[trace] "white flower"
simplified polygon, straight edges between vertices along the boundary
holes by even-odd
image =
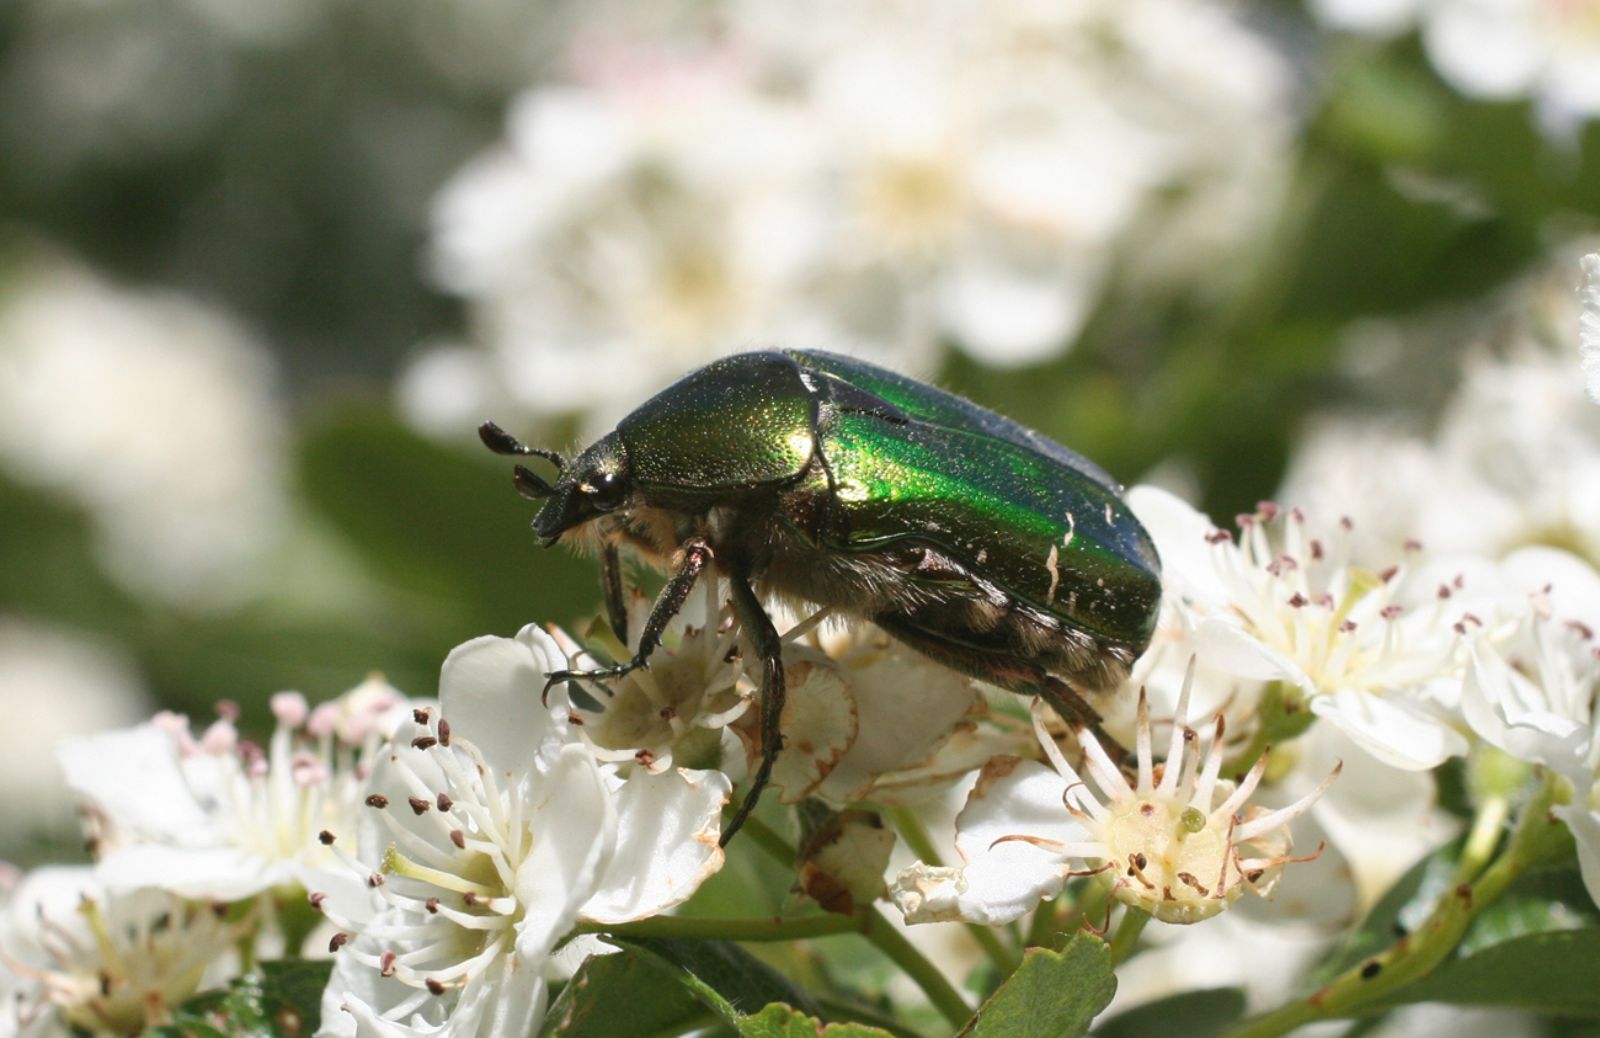
[[[600,709],[575,708],[573,719],[599,759],[615,763],[636,763],[656,773],[678,766],[714,766],[739,773],[743,767],[730,766],[742,753],[727,726],[749,710],[756,685],[745,676],[742,664],[734,653],[740,636],[730,608],[720,601],[721,580],[706,576],[699,591],[674,617],[646,668],[633,671],[621,678],[587,682],[582,686]],[[628,604],[628,627],[634,642],[624,649],[607,630],[599,634],[619,660],[633,657],[652,601],[636,593]],[[577,668],[594,668],[601,664],[564,631],[553,628],[551,635]]]
[[[1600,660],[1593,630],[1580,623],[1553,620],[1547,596],[1538,595],[1513,641],[1499,647],[1480,635],[1471,641],[1472,662],[1463,683],[1462,706],[1464,717],[1480,737],[1519,760],[1547,766],[1580,783],[1593,779],[1594,697],[1600,686]]]
[[[1337,527],[1324,537],[1313,536],[1297,509],[1285,513],[1271,505],[1258,515],[1242,517],[1238,543],[1180,500],[1153,487],[1135,487],[1128,500],[1152,534],[1162,556],[1168,592],[1193,614],[1195,649],[1208,664],[1246,679],[1284,682],[1304,696],[1317,716],[1340,728],[1370,754],[1395,767],[1422,771],[1466,750],[1466,742],[1431,696],[1432,687],[1460,674],[1455,624],[1471,622],[1471,609],[1459,600],[1460,586],[1408,581],[1405,566],[1376,573],[1350,564],[1343,534]],[[1269,525],[1282,534],[1281,544],[1269,539]]]
[[[28,874],[15,889],[0,924],[0,959],[17,983],[1,1012],[10,1014],[26,1035],[62,1034],[69,1027],[97,1034],[135,1034],[170,1021],[170,1011],[208,983],[220,983],[238,966],[234,948],[244,929],[241,924],[227,922],[213,905],[184,900],[153,888],[116,894],[102,888],[89,867],[49,866]]]
[[[258,585],[265,553],[274,543],[286,509],[282,481],[285,422],[271,388],[275,379],[269,356],[230,318],[180,296],[122,291],[81,270],[60,264],[32,271],[0,299],[0,462],[17,474],[81,502],[94,518],[98,546],[112,574],[135,591],[189,607],[226,605]]]
[[[64,740],[58,752],[69,782],[105,819],[112,835],[96,874],[116,891],[154,886],[188,897],[233,901],[278,888],[333,891],[352,909],[361,902],[361,890],[318,837],[324,831],[352,828],[358,814],[364,770],[380,737],[392,728],[394,711],[403,708],[403,696],[376,678],[347,694],[343,702],[311,709],[299,693],[280,693],[271,700],[277,724],[265,750],[241,739],[228,715],[195,736],[186,719],[166,713],[136,728]]]
[[[1553,807],[1553,813],[1567,824],[1575,839],[1582,876],[1592,899],[1600,905],[1600,728],[1596,715],[1596,695],[1600,688],[1600,646],[1590,625],[1553,616],[1548,595],[1537,595],[1518,635],[1509,645],[1495,647],[1479,639],[1474,642],[1472,664],[1463,689],[1463,711],[1476,732],[1487,741],[1522,761],[1546,766],[1569,781],[1573,790],[1572,802]],[[1591,570],[1587,596],[1591,617],[1600,615],[1600,580]]]
[[[148,713],[149,695],[132,661],[111,647],[63,630],[0,614],[0,693],[15,724],[29,735],[0,758],[0,787],[20,791],[0,805],[0,852],[15,852],[21,844],[45,831],[67,837],[75,832],[72,793],[55,781],[54,748],[61,739],[114,725],[131,724]]]
[[[1169,923],[1193,923],[1222,911],[1248,888],[1269,893],[1291,847],[1286,825],[1310,807],[1338,773],[1337,767],[1319,787],[1289,806],[1269,811],[1248,804],[1267,765],[1263,755],[1238,786],[1219,777],[1224,755],[1220,714],[1206,754],[1199,753],[1197,733],[1176,722],[1158,779],[1152,753],[1152,730],[1147,704],[1141,694],[1136,738],[1138,774],[1131,786],[1092,734],[1082,730],[1083,771],[1099,791],[1096,796],[1050,737],[1036,706],[1035,729],[1052,766],[1002,757],[988,764],[958,821],[957,847],[966,864],[959,868],[932,868],[919,863],[898,876],[891,894],[911,922],[957,918],[988,925],[1012,920],[1059,892],[1070,875],[1103,874],[1115,898]],[[1187,689],[1178,703],[1178,717],[1187,716]]]
[[[876,794],[881,780],[897,786],[898,796],[915,795],[913,787],[949,779],[951,771],[971,769],[937,754],[947,738],[978,709],[982,698],[971,680],[907,649],[870,624],[828,625],[825,610],[797,623],[780,611],[778,625],[791,624],[782,636],[787,695],[780,723],[785,745],[774,766],[772,781],[784,802],[794,803],[813,795],[844,805]],[[583,685],[600,709],[573,711],[582,735],[603,761],[636,764],[657,773],[682,765],[716,766],[736,779],[745,775],[761,751],[759,709],[760,666],[751,653],[735,654],[741,636],[730,606],[722,602],[722,581],[708,578],[668,627],[648,669]],[[551,634],[579,668],[598,665],[570,636],[557,629]],[[636,595],[629,607],[629,630],[637,637],[652,603]],[[606,634],[613,657],[630,658],[638,643],[624,649]]]
[[[1585,398],[1572,355],[1573,327],[1578,325],[1580,342],[1600,334],[1600,321],[1585,317],[1570,284],[1570,266],[1565,273],[1510,294],[1517,314],[1500,349],[1473,351],[1463,365],[1461,381],[1433,436],[1426,439],[1397,429],[1383,429],[1358,416],[1322,420],[1299,447],[1280,496],[1318,514],[1333,515],[1344,509],[1354,519],[1354,559],[1368,565],[1395,557],[1406,540],[1415,538],[1433,555],[1460,553],[1499,557],[1527,544],[1548,544],[1600,559],[1600,409]],[[1389,346],[1409,351],[1433,349],[1427,327],[1405,337],[1395,336]],[[1455,326],[1444,329],[1451,339],[1462,334]]]
[[[723,861],[717,837],[729,783],[717,772],[674,770],[654,775],[640,768],[624,781],[599,764],[571,729],[565,689],[556,687],[540,707],[546,674],[570,663],[551,636],[531,625],[514,639],[483,637],[458,646],[444,663],[438,709],[421,709],[397,730],[368,784],[358,864],[380,909],[369,922],[340,917],[334,904],[313,898],[344,931],[334,940],[340,956],[324,998],[323,1033],[345,1035],[526,1035],[536,1028],[548,998],[543,972],[554,947],[578,922],[615,923],[654,914],[687,898]]]
[[[1600,254],[1588,254],[1581,261],[1583,281],[1580,290],[1582,309],[1579,320],[1579,347],[1589,398],[1600,404]]]

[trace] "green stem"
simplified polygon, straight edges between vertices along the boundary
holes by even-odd
[[[793,870],[796,866],[798,857],[797,851],[783,836],[753,814],[747,818],[741,831],[760,848],[784,868]]]
[[[957,1029],[965,1025],[973,1011],[949,980],[901,934],[879,910],[874,907],[864,911],[857,917],[838,917],[850,925],[836,932],[859,932],[904,971],[923,991],[933,1006]],[[797,854],[784,838],[753,815],[746,820],[743,831],[753,837],[757,845],[786,867],[793,868]]]
[[[1381,953],[1356,965],[1310,996],[1242,1024],[1228,1038],[1277,1038],[1307,1023],[1350,1015],[1425,976],[1456,949],[1473,918],[1500,897],[1524,871],[1548,857],[1561,843],[1564,828],[1548,811],[1556,799],[1559,779],[1552,775],[1523,809],[1515,831],[1499,858],[1471,878],[1458,881],[1436,906],[1423,925]],[[1504,813],[1505,805],[1489,800],[1481,807],[1466,848],[1486,859],[1494,844],[1485,816]],[[1464,855],[1458,875],[1477,871]]]
[[[1042,902],[1036,907],[1024,939],[1024,947],[1052,947],[1055,936],[1058,931],[1058,918],[1062,913],[1062,902],[1067,894],[1063,891],[1058,900]]]
[[[1150,918],[1150,914],[1138,908],[1128,907],[1124,911],[1110,945],[1111,962],[1113,966],[1119,965],[1130,956],[1137,944],[1138,940]]]
[[[933,867],[941,866],[943,862],[926,829],[912,811],[903,807],[883,809],[911,851],[924,863]],[[993,928],[972,923],[963,923],[966,930],[1002,976],[1008,976],[1020,966],[1021,957],[1005,944]],[[1015,943],[1015,933],[1010,933]]]
[[[1475,816],[1467,838],[1463,845],[1454,874],[1454,883],[1470,882],[1486,867],[1500,841],[1505,823],[1510,811],[1509,799],[1503,796],[1493,796],[1483,802]]]
[[[955,1029],[962,1029],[974,1011],[961,994],[928,959],[919,952],[879,909],[871,907],[863,915],[865,922],[864,936],[918,984],[934,1006]]]

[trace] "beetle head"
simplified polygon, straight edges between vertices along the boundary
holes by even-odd
[[[602,438],[563,467],[553,486],[520,466],[517,478],[519,488],[524,494],[543,498],[545,503],[533,520],[533,527],[544,547],[553,544],[567,531],[582,526],[596,517],[613,511],[626,502],[633,488],[625,455],[618,437],[613,433]]]
[[[613,511],[625,502],[631,491],[631,480],[625,454],[616,433],[608,434],[570,462],[557,452],[525,446],[493,422],[484,422],[479,429],[480,437],[491,450],[501,454],[542,457],[557,467],[557,480],[552,483],[523,465],[516,465],[514,472],[514,484],[523,496],[545,502],[533,521],[533,527],[544,547],[553,544],[567,531],[581,526],[597,516]]]

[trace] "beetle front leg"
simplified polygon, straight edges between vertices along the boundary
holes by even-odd
[[[751,813],[770,778],[774,763],[782,745],[780,721],[786,693],[785,677],[781,651],[781,638],[752,588],[746,573],[734,572],[729,579],[733,607],[742,627],[762,663],[763,679],[760,720],[762,743],[762,758],[745,798],[723,831],[719,841],[719,846],[726,846]]]
[[[679,612],[702,572],[713,556],[710,546],[703,538],[695,537],[681,545],[682,560],[654,603],[642,631],[638,648],[630,661],[610,667],[587,670],[563,670],[549,673],[544,691],[563,681],[614,679],[646,666],[671,619]]]
[[[601,552],[601,570],[604,601],[609,627],[625,647],[628,641],[628,622],[621,559],[615,543],[607,543]]]

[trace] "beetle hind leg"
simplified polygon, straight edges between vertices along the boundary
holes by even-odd
[[[762,758],[745,797],[721,834],[719,845],[726,846],[752,812],[770,778],[774,763],[782,746],[780,722],[786,694],[785,676],[781,652],[781,638],[744,574],[734,572],[729,580],[734,609],[746,636],[751,642],[762,664],[763,674],[760,721],[762,745]]]
[[[898,640],[939,663],[1012,692],[1043,697],[1067,725],[1076,730],[1088,728],[1113,760],[1125,763],[1132,759],[1126,748],[1103,729],[1100,714],[1073,685],[1033,660],[996,649],[987,649],[918,624],[894,612],[873,616],[873,621]]]

